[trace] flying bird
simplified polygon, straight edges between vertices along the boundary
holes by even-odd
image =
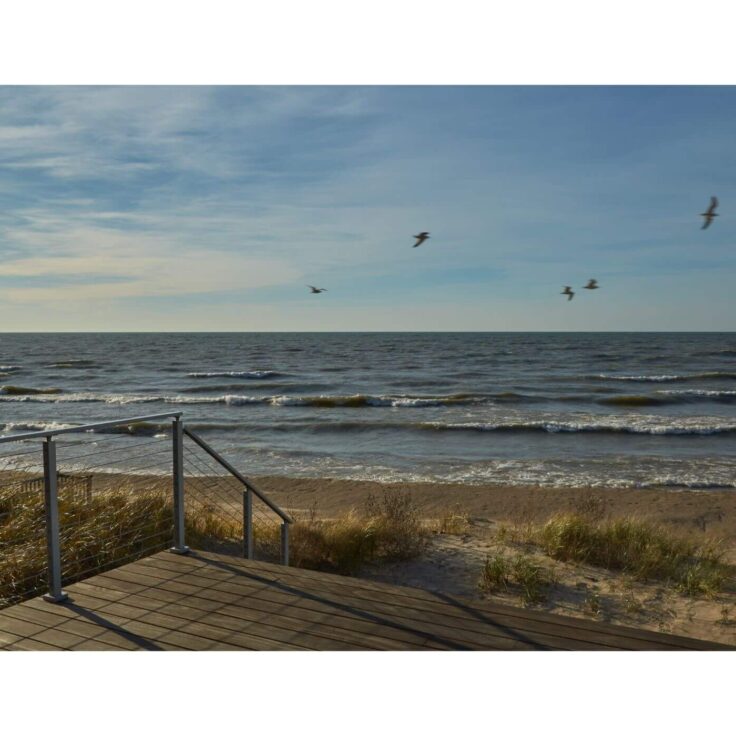
[[[560,293],[568,296],[568,301],[572,300],[573,296],[574,298],[574,290],[573,292],[570,286],[564,286],[563,292]]]
[[[718,214],[714,212],[718,205],[718,200],[716,196],[712,196],[710,202],[708,209],[700,215],[705,218],[701,229],[705,229],[709,227],[713,220]]]
[[[414,236],[417,240],[413,247],[417,247],[420,245],[430,237],[429,232],[420,232],[419,234]]]
[[[311,289],[311,293],[316,294],[327,291],[327,290],[328,289],[315,287],[316,286],[306,285]]]
[[[597,289],[599,288],[597,284],[597,280],[590,278],[588,284],[583,287],[583,288],[592,290]]]

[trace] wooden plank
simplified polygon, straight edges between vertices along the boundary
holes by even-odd
[[[0,648],[6,648],[10,645],[18,641],[22,638],[24,638],[19,635],[0,631]]]
[[[29,637],[46,629],[46,625],[30,623],[4,614],[0,614],[0,631],[10,634],[15,634],[24,637]]]
[[[32,651],[63,651],[63,648],[41,641],[30,638],[24,638],[8,646],[9,649],[13,650]]]
[[[109,644],[122,649],[131,651],[144,650],[156,650],[161,648],[156,641],[149,641],[146,637],[138,636],[127,630],[127,626],[115,629],[104,629],[93,639],[101,643]]]
[[[56,612],[56,606],[52,607],[49,603],[46,603],[47,610],[33,608],[23,604],[3,610],[4,615],[44,627],[53,627],[65,620],[65,616]]]
[[[106,627],[81,619],[75,620],[68,620],[56,626],[56,630],[80,636],[86,639],[91,639],[105,632]]]
[[[38,641],[46,643],[62,649],[67,649],[83,641],[88,637],[83,637],[53,628],[47,628],[31,637],[34,641]]]
[[[71,647],[71,650],[76,651],[126,651],[109,643],[97,641],[93,639],[86,639],[80,643]]]
[[[176,631],[169,631],[157,640],[160,643],[174,645],[183,650],[194,651],[206,651],[211,650],[219,645],[223,645],[228,651],[243,651],[245,648],[239,645],[215,641],[190,634],[186,632]]]

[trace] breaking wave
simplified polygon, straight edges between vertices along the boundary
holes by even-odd
[[[8,422],[0,425],[0,431],[4,434],[14,434],[39,431],[53,431],[70,428],[78,425],[55,422]]]
[[[47,368],[62,369],[68,369],[81,368],[94,367],[98,364],[92,360],[78,359],[80,360],[68,360],[56,362],[48,365]]]
[[[465,422],[453,423],[431,422],[416,424],[417,428],[439,431],[494,432],[579,433],[623,434],[673,436],[687,436],[732,434],[736,433],[736,422],[715,422],[684,420],[680,423],[670,424],[644,421],[632,422],[603,420],[597,421],[522,420],[516,421],[484,422]]]
[[[279,377],[285,377],[287,374],[271,370],[253,370],[251,371],[226,371],[204,372],[191,372],[187,374],[188,377],[197,378],[203,378],[224,377],[250,379],[261,379]]]
[[[634,375],[593,374],[582,377],[588,380],[623,381],[640,382],[682,382],[702,380],[736,380],[736,373],[732,372],[714,371],[706,372],[691,374]]]

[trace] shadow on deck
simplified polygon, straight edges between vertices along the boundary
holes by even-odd
[[[10,650],[712,650],[731,648],[705,641],[616,626],[490,603],[478,603],[427,591],[258,562],[206,552],[194,552],[184,557],[163,552],[69,586],[67,603],[52,604],[36,598],[0,611],[0,648]]]

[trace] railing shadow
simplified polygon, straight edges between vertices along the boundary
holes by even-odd
[[[119,635],[142,649],[152,651],[164,651],[164,649],[151,640],[127,630],[119,624],[115,624],[101,616],[77,604],[73,603],[73,598],[61,604],[66,608],[76,613],[81,617],[86,619],[91,622],[115,633]]]

